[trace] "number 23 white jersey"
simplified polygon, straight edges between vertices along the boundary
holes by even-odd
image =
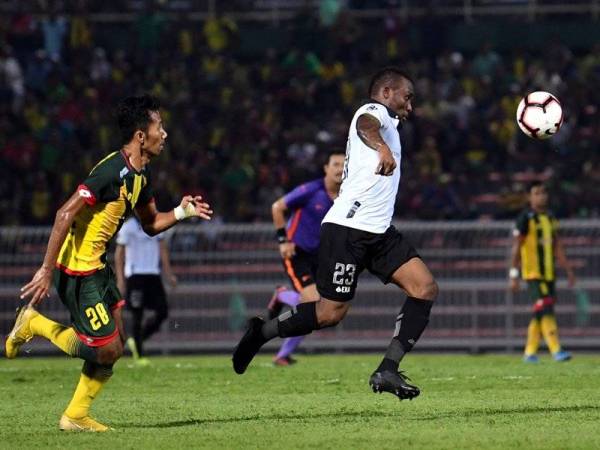
[[[399,123],[398,115],[384,105],[376,102],[371,102],[362,106],[356,111],[350,126],[347,144],[343,180],[339,195],[325,217],[322,223],[329,222],[373,233],[384,233],[391,223],[401,174],[401,146],[399,133],[397,128]],[[396,168],[391,176],[375,175],[380,160],[379,152],[369,147],[362,141],[357,132],[356,123],[359,117],[365,113],[374,116],[381,125],[379,132],[390,149],[396,162]]]

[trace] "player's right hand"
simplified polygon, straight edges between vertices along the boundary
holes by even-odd
[[[49,292],[52,279],[52,269],[42,266],[34,275],[31,281],[22,287],[20,298],[25,299],[31,297],[28,306],[32,307],[40,303],[45,298],[50,296]]]
[[[388,146],[384,145],[379,148],[380,157],[380,161],[375,173],[376,175],[391,176],[396,167],[396,163],[392,153]]]
[[[516,293],[517,292],[519,291],[520,287],[519,279],[517,278],[514,278],[510,279],[510,287],[511,291]]]
[[[286,242],[279,244],[279,248],[280,254],[283,259],[287,259],[291,258],[296,255],[295,254],[295,244],[292,242]]]

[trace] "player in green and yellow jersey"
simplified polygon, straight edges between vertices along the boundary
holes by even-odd
[[[555,361],[568,361],[572,356],[561,348],[558,336],[556,319],[554,313],[554,305],[556,301],[555,288],[555,258],[567,272],[569,287],[575,286],[575,277],[558,234],[558,220],[547,210],[548,194],[543,182],[535,182],[530,185],[528,193],[529,207],[518,216],[513,234],[514,238],[511,254],[512,265],[509,274],[511,288],[515,293],[519,288],[519,262],[521,269],[521,277],[527,282],[530,298],[534,302],[532,318],[528,327],[528,334],[524,357],[525,362],[538,362],[537,352],[542,335]]]
[[[6,357],[15,358],[20,347],[34,336],[44,337],[69,355],[85,359],[80,380],[70,403],[60,419],[59,426],[61,430],[84,431],[105,431],[109,428],[89,417],[89,406],[112,374],[112,367],[122,354],[125,337],[121,311],[124,301],[116,285],[115,275],[106,263],[107,243],[116,233],[129,213],[136,212],[145,232],[154,235],[171,227],[179,220],[194,216],[209,220],[212,212],[199,196],[184,196],[179,206],[169,212],[158,212],[153,198],[147,164],[162,151],[167,135],[162,123],[158,103],[151,96],[127,97],[118,105],[117,116],[123,144],[122,149],[110,154],[97,164],[76,191],[57,212],[42,266],[21,290],[21,299],[30,298],[29,304],[18,311],[16,322],[6,341]],[[47,297],[52,283],[56,289],[62,302],[70,311],[72,326],[65,326],[49,319],[38,312],[34,307]]]

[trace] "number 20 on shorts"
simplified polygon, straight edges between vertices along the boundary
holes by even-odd
[[[84,311],[89,320],[92,330],[96,331],[103,325],[107,325],[110,320],[108,313],[102,303],[98,303],[93,307],[89,307]]]

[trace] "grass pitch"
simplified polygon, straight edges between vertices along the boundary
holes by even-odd
[[[228,357],[155,357],[148,368],[135,367],[127,357],[117,364],[114,376],[93,406],[92,415],[115,428],[112,432],[100,434],[76,434],[60,432],[57,427],[59,418],[69,400],[79,375],[81,361],[64,358],[23,358],[0,361],[0,444],[0,448],[163,449],[203,448],[212,449],[434,449],[588,449],[600,447],[600,357],[575,355],[575,359],[567,363],[556,363],[545,357],[539,365],[526,365],[516,356],[410,355],[402,366],[423,392],[416,400],[399,402],[393,395],[372,393],[367,385],[368,377],[379,361],[379,355],[319,356],[301,356],[299,364],[288,368],[274,368],[267,356],[257,358],[244,376],[234,375]]]

